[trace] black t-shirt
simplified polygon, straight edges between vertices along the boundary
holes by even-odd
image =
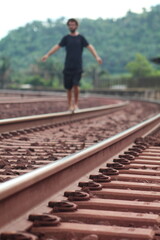
[[[61,41],[60,40],[59,46],[67,48],[66,49],[66,54],[64,71],[66,72],[75,71],[82,71],[82,58],[83,48],[88,46],[89,45],[88,41],[81,35],[79,34],[75,36],[69,35],[64,36]]]

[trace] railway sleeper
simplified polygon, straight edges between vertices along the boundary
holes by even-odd
[[[156,200],[160,201],[160,192],[150,191],[135,190],[125,189],[106,189],[106,188],[99,191],[90,191],[93,195],[97,197],[97,196],[103,198],[111,199],[115,198],[118,199],[133,200],[137,200],[137,199],[142,201],[156,201]]]
[[[79,237],[77,238],[82,239],[87,235],[94,235],[98,237],[94,239],[103,240],[123,240],[124,238],[128,240],[135,240],[139,239],[150,240],[154,239],[155,233],[153,229],[141,228],[132,228],[113,226],[100,225],[70,222],[59,222],[61,223],[57,226],[51,227],[32,227],[30,231],[31,231],[32,234],[39,235],[43,234],[44,238],[46,239],[50,238],[52,239],[56,237],[58,240],[71,239],[74,237]]]
[[[114,211],[101,210],[85,209],[79,209],[73,212],[58,212],[53,210],[53,214],[55,214],[65,221],[69,222],[73,220],[80,221],[84,223],[90,223],[100,225],[109,225],[107,226],[113,225],[129,227],[139,227],[158,226],[160,223],[160,218],[158,214],[135,213],[132,212]]]
[[[139,201],[135,200],[135,201],[130,200],[112,199],[102,199],[94,197],[95,198],[92,198],[88,201],[72,201],[77,204],[79,208],[95,209],[100,210],[108,210],[117,211],[132,212],[147,213],[151,213],[159,214],[159,202],[149,202]]]

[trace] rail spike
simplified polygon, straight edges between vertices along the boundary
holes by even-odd
[[[76,211],[78,207],[75,203],[67,201],[60,201],[58,202],[50,201],[48,204],[49,207],[53,208],[53,211],[56,212],[71,212]]]
[[[124,154],[134,155],[132,156],[136,157],[139,156],[139,153],[133,150],[131,151],[125,151]]]
[[[50,226],[56,226],[60,224],[61,218],[57,216],[49,214],[31,214],[30,216],[29,214],[28,220],[33,222],[33,226],[35,227]]]
[[[122,158],[124,158],[131,161],[135,159],[136,158],[132,155],[128,154],[122,154],[117,157]]]
[[[139,154],[142,153],[143,150],[136,145],[132,146],[134,147],[128,149],[129,151],[133,151],[139,153]]]
[[[149,147],[149,145],[146,139],[145,139],[141,137],[137,138],[136,138],[134,142],[139,145],[141,145],[145,147],[145,148]]]
[[[101,190],[102,189],[102,185],[93,181],[89,181],[87,182],[79,182],[78,186],[83,188],[84,187],[88,188],[90,190]]]
[[[0,239],[3,240],[38,240],[38,237],[32,234],[24,232],[5,232],[0,234]]]
[[[109,167],[113,168],[117,170],[120,170],[125,168],[123,164],[116,162],[117,163],[114,162],[112,163],[107,163],[106,166]]]
[[[129,165],[130,164],[130,160],[128,160],[124,158],[116,158],[118,159],[113,159],[113,162],[117,162],[122,164],[125,165]]]
[[[85,201],[90,199],[90,195],[88,193],[81,191],[70,191],[72,192],[67,191],[65,193],[64,191],[64,196],[68,198],[69,201]]]
[[[113,168],[107,167],[105,168],[100,168],[99,171],[100,172],[104,174],[105,175],[110,175],[108,176],[113,175],[118,175],[119,173],[119,171]]]
[[[111,181],[111,177],[107,176],[103,174],[98,174],[96,175],[92,174],[88,177],[94,181],[99,183],[100,182],[110,182]]]

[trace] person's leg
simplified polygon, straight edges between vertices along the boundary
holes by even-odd
[[[78,103],[79,97],[80,87],[75,85],[73,86],[74,92],[74,108],[75,110],[78,109]]]
[[[74,97],[74,110],[78,109],[79,108],[78,104],[80,91],[80,86],[79,88],[81,76],[81,72],[79,73],[77,73],[74,75],[73,82]]]
[[[64,88],[66,89],[67,93],[68,110],[71,111],[73,111],[73,107],[74,109],[72,102],[72,86],[73,88],[72,79],[72,75],[64,72]]]
[[[68,108],[69,110],[73,110],[72,99],[72,89],[67,89],[67,96],[68,104]]]

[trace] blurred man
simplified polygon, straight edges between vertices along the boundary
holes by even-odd
[[[98,63],[101,64],[102,60],[97,53],[94,47],[90,44],[88,42],[85,38],[85,37],[78,33],[77,29],[78,27],[78,23],[76,19],[71,18],[67,21],[67,25],[70,32],[69,34],[63,37],[59,43],[51,48],[47,54],[46,54],[42,57],[42,61],[46,61],[49,56],[53,54],[62,47],[66,47],[66,55],[64,68],[63,72],[64,76],[64,86],[67,91],[68,109],[68,110],[73,111],[78,109],[79,90],[80,81],[83,70],[82,65],[82,58],[83,48],[86,47],[92,54],[95,58]],[[73,93],[74,95],[74,100],[73,102],[72,95]]]

